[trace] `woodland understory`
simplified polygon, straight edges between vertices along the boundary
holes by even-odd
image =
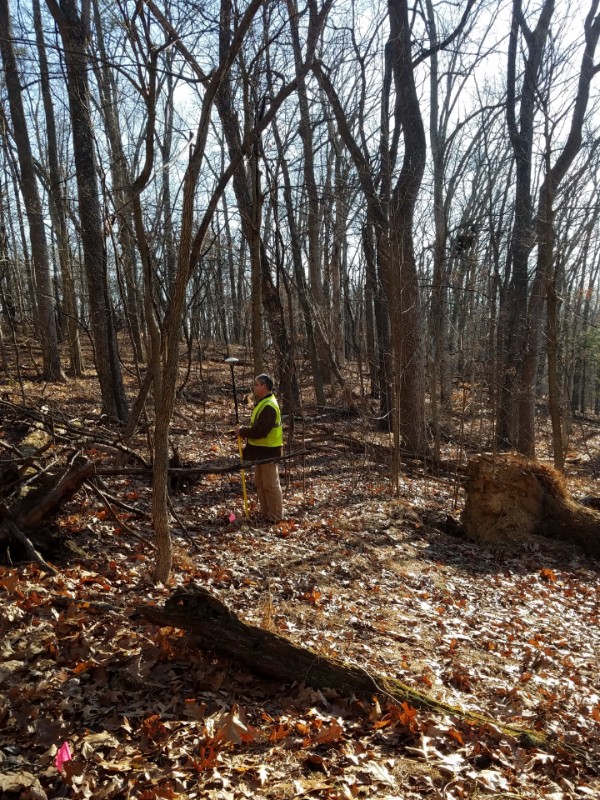
[[[301,454],[281,462],[286,520],[266,527],[254,515],[251,476],[247,475],[251,517],[244,517],[240,471],[222,471],[237,461],[230,376],[221,354],[207,350],[202,364],[194,363],[171,426],[171,444],[181,472],[172,474],[171,499],[174,569],[168,586],[154,586],[149,459],[152,419],[130,441],[127,464],[117,446],[119,431],[102,424],[95,374],[64,384],[3,380],[0,401],[0,459],[32,477],[84,455],[98,469],[43,527],[54,546],[42,554],[52,571],[8,547],[0,565],[0,797],[28,800],[47,798],[212,798],[219,800],[310,798],[348,800],[355,798],[463,800],[467,798],[570,800],[600,797],[600,597],[599,564],[573,546],[533,536],[494,546],[469,541],[445,520],[458,518],[464,501],[463,478],[468,456],[489,448],[492,439],[486,407],[467,402],[465,386],[457,389],[454,414],[445,420],[443,464],[403,461],[396,495],[386,457],[390,443],[370,415],[370,403],[351,393],[330,397],[326,409],[313,406],[308,388],[289,448]],[[160,627],[134,613],[137,605],[161,606],[176,588],[204,587],[243,619],[313,651],[355,665],[369,674],[394,678],[466,713],[436,712],[397,702],[384,691],[353,697],[304,685],[302,673],[292,685],[269,682],[197,645],[192,635],[174,627]],[[593,495],[600,458],[600,418],[574,423],[565,478],[573,498]],[[507,724],[547,735],[544,744],[506,733]],[[540,416],[539,458],[550,457],[548,426]],[[57,770],[56,753],[67,741],[73,758]],[[251,367],[240,366],[240,391],[250,386]],[[4,508],[15,501],[5,484]],[[472,712],[486,716],[485,724],[467,716]],[[349,385],[360,385],[348,366]]]

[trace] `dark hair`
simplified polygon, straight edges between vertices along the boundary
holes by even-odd
[[[272,392],[274,383],[272,379],[269,375],[263,373],[256,377],[256,381],[259,381],[261,384],[266,385],[270,392]]]

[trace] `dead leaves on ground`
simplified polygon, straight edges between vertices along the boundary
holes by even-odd
[[[274,800],[303,797],[321,800],[396,799],[471,800],[476,797],[581,800],[600,796],[600,780],[591,767],[600,750],[600,591],[597,566],[577,553],[530,540],[520,547],[484,549],[423,527],[419,510],[450,507],[452,489],[438,482],[404,481],[404,503],[387,498],[385,476],[369,473],[350,455],[325,465],[320,455],[304,475],[297,466],[286,482],[287,521],[265,529],[243,518],[239,475],[210,476],[174,499],[174,509],[187,530],[174,529],[176,559],[173,586],[199,581],[250,621],[277,630],[300,644],[352,661],[370,672],[394,676],[443,700],[509,723],[544,732],[590,752],[590,764],[566,750],[549,753],[505,735],[499,727],[475,725],[449,715],[433,715],[391,702],[384,693],[372,698],[341,697],[303,687],[266,684],[198,650],[182,632],[131,621],[128,608],[138,602],[162,602],[172,587],[156,588],[148,581],[154,555],[107,514],[92,494],[76,498],[59,522],[89,555],[57,576],[43,575],[32,565],[0,569],[0,794],[9,798],[191,798]],[[202,462],[228,443],[198,432],[177,444],[188,457]],[[122,478],[112,481],[112,494],[147,510],[149,486]],[[58,772],[54,756],[63,742],[69,742],[73,758]],[[147,521],[135,531],[150,538]]]

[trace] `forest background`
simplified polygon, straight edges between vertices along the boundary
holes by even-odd
[[[264,2],[103,2],[99,0],[0,0],[0,53],[3,64],[0,117],[0,357],[5,381],[4,448],[31,464],[21,428],[52,429],[51,440],[35,448],[35,469],[45,472],[58,444],[52,420],[80,426],[95,413],[104,456],[113,448],[150,470],[146,488],[151,536],[137,555],[143,563],[150,549],[155,594],[182,578],[181,531],[196,527],[173,502],[173,466],[223,452],[220,444],[193,447],[233,426],[228,373],[213,366],[227,355],[241,357],[240,400],[253,372],[273,371],[286,418],[289,445],[303,450],[322,416],[343,411],[343,432],[331,418],[321,436],[339,439],[354,454],[358,437],[364,460],[350,457],[348,496],[370,475],[364,496],[378,496],[376,518],[396,519],[398,498],[416,499],[409,469],[437,469],[433,493],[447,512],[456,511],[461,471],[468,453],[510,450],[551,461],[570,478],[595,474],[593,444],[600,401],[598,334],[598,95],[596,51],[600,27],[597,0],[578,11],[562,3],[432,2]],[[555,562],[532,569],[543,581],[588,605],[597,569],[574,555],[570,573],[559,579]],[[528,788],[470,777],[456,790],[436,777],[426,791],[522,793]],[[550,771],[531,796],[583,796],[591,784],[576,769],[569,789]],[[574,703],[582,717],[575,738],[587,738],[599,719],[597,686]],[[35,590],[19,588],[19,571],[9,570],[2,586],[16,595],[15,625]],[[374,729],[402,726],[417,735],[408,711],[372,713]],[[219,478],[227,496],[211,506],[217,519],[229,519],[237,479]],[[330,767],[323,761],[324,796],[365,793],[367,784],[330,788]],[[314,583],[299,596],[322,614],[322,590]],[[182,414],[194,428],[193,440],[175,441]],[[536,633],[528,631],[522,644],[555,655]],[[457,691],[471,690],[477,681],[444,672]],[[598,652],[592,640],[576,669],[586,673]],[[89,675],[88,660],[70,654],[69,668]],[[275,533],[276,539],[300,535],[292,519]],[[328,517],[323,528],[337,541],[341,529]],[[213,542],[206,540],[202,558],[211,563]],[[561,669],[571,669],[574,656],[562,654]],[[72,438],[61,459],[79,452]],[[301,517],[306,497],[289,506]],[[93,437],[80,433],[89,457]],[[102,398],[94,413],[94,385]]]

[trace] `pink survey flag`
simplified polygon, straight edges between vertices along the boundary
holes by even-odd
[[[58,771],[61,772],[63,768],[64,763],[72,760],[72,756],[68,742],[65,741],[61,746],[58,751],[55,758],[55,765]]]

